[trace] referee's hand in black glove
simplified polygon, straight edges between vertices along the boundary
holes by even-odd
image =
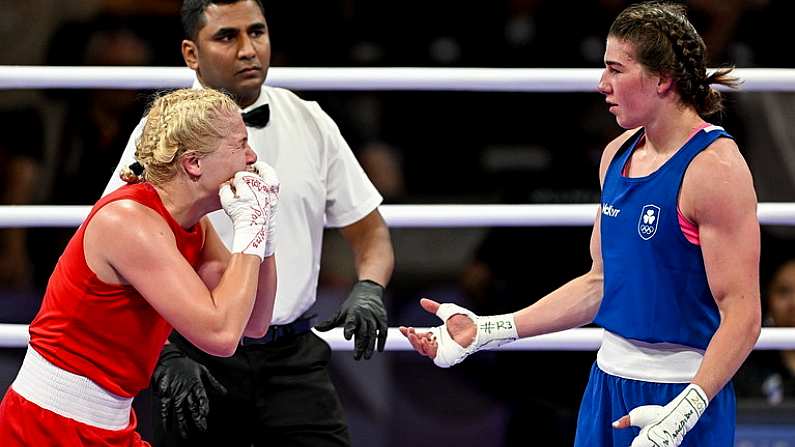
[[[165,429],[169,431],[172,416],[182,438],[187,438],[192,426],[202,432],[207,431],[207,418],[209,411],[209,405],[206,384],[212,388],[208,391],[226,395],[227,390],[213,377],[205,366],[189,358],[175,344],[166,344],[161,352],[158,363],[154,371],[152,381],[154,390],[160,400],[160,415]]]
[[[371,280],[363,280],[356,283],[346,300],[331,319],[322,322],[315,327],[318,331],[327,331],[337,326],[344,325],[344,336],[348,341],[355,334],[354,347],[355,345],[354,358],[358,361],[363,355],[366,360],[371,358],[377,343],[378,352],[383,352],[387,336],[388,328],[386,310],[383,303],[384,287]]]

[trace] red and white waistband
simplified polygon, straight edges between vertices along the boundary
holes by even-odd
[[[26,355],[17,377],[11,386],[15,392],[27,400],[45,409],[67,418],[95,427],[108,430],[120,430],[128,427],[130,420],[132,398],[121,397],[109,392],[88,378],[64,370],[49,362],[30,346],[28,346]]]

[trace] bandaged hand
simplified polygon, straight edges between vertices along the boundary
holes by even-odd
[[[649,405],[637,407],[630,411],[629,415],[623,417],[613,423],[614,428],[626,428],[630,426],[641,428],[640,433],[633,440],[631,447],[675,447],[681,444],[686,433],[692,429],[700,417],[706,410],[709,402],[705,393],[701,387],[695,384],[689,384],[681,393],[665,406]]]
[[[266,243],[264,255],[266,257],[272,256],[275,252],[275,243],[276,223],[277,209],[280,187],[280,182],[274,169],[269,165],[263,161],[258,161],[249,166],[249,172],[255,173],[265,182],[267,191],[269,198],[268,202],[270,206],[270,216],[266,233]]]
[[[422,299],[420,303],[425,310],[435,314],[443,321],[443,325],[432,328],[429,332],[419,334],[413,327],[400,327],[401,333],[408,338],[413,348],[422,354],[432,358],[435,364],[440,367],[446,368],[457,364],[473,353],[483,349],[494,348],[516,340],[518,336],[513,314],[508,314],[492,316],[479,316],[460,306],[449,303],[440,304],[432,300]]]
[[[220,188],[219,193],[221,203],[225,211],[232,221],[234,231],[231,252],[257,255],[262,262],[265,256],[267,233],[267,228],[270,218],[270,198],[267,185],[257,174],[242,171],[236,173],[234,177]]]

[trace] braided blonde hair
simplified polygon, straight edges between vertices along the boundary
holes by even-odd
[[[126,183],[136,183],[144,180],[154,184],[161,184],[174,178],[178,169],[177,161],[185,154],[195,154],[201,157],[212,153],[216,147],[213,142],[226,134],[227,127],[221,117],[227,113],[239,113],[238,106],[230,97],[216,90],[210,89],[180,89],[166,94],[162,94],[153,101],[146,115],[146,119],[142,133],[136,142],[135,157],[139,173],[134,172],[134,164],[121,170],[120,176]]]

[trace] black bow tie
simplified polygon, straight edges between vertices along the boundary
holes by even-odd
[[[265,104],[255,108],[247,112],[242,112],[242,117],[244,122],[247,127],[262,128],[266,126],[269,121],[270,115],[269,104]]]

